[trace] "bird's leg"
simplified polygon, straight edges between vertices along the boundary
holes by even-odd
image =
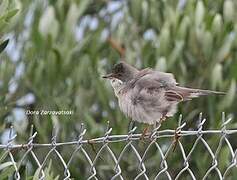
[[[143,131],[140,137],[140,140],[144,140],[145,138],[145,136],[150,135],[148,133],[149,129],[149,125],[147,125],[143,130]]]
[[[160,127],[161,123],[165,121],[167,118],[166,114],[168,113],[167,112],[163,113],[161,118],[160,119],[158,125],[156,121],[153,127],[154,127],[154,129],[158,127]],[[146,136],[150,134],[151,136],[151,133],[148,134],[147,131],[148,133],[149,126],[145,127],[141,136],[140,139],[144,139],[145,137]]]
[[[155,132],[156,134],[159,128],[161,127],[161,124],[163,121],[160,120],[160,121],[157,121],[153,124],[153,130],[152,133],[150,134],[150,138],[152,135]],[[156,131],[156,132],[155,131]]]
[[[166,114],[167,116],[167,112],[164,112],[161,117],[160,122],[161,120],[161,123],[165,121],[167,118]]]
[[[167,118],[167,116],[162,116],[161,121],[162,122],[164,122]]]
[[[162,123],[163,122],[167,119],[167,115],[166,117],[167,112],[163,113],[160,119],[153,124],[153,129],[151,133],[150,134],[150,138],[155,130],[156,132],[154,133],[158,133],[157,132],[160,127]]]
[[[153,130],[157,128],[159,123],[155,122],[153,125]]]
[[[135,126],[135,123],[132,119],[129,123],[128,128],[128,132],[132,130]]]
[[[179,131],[178,133],[176,129],[175,132],[173,142],[173,152],[174,152],[176,148],[178,143],[181,136],[180,137]]]

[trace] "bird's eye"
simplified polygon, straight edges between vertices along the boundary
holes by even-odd
[[[113,79],[112,81],[114,84],[115,80],[115,79]]]

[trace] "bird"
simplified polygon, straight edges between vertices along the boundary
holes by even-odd
[[[226,95],[222,92],[209,90],[197,89],[179,86],[173,74],[159,71],[148,68],[142,69],[140,70],[125,62],[125,61],[121,61],[114,65],[112,69],[111,73],[107,74],[101,77],[110,80],[111,85],[118,100],[119,107],[124,114],[133,121],[147,124],[152,125],[163,122],[168,118],[173,116],[177,111],[177,105],[181,102],[188,101],[201,96],[213,95]]]

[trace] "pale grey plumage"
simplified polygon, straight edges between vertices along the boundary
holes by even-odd
[[[138,70],[128,64],[124,62],[120,62],[119,64],[115,65],[113,69],[111,74],[103,77],[110,78],[112,87],[114,88],[115,94],[118,98],[120,108],[123,113],[134,121],[142,122],[149,124],[154,124],[164,118],[173,116],[176,112],[177,108],[177,104],[182,101],[191,100],[191,99],[202,95],[217,94],[225,94],[220,92],[206,90],[194,89],[187,88],[178,86],[173,74],[156,71],[149,69]]]
[[[176,82],[172,74],[155,71],[149,70],[151,69],[146,69],[136,75],[134,79],[130,81],[126,82],[119,87],[120,91],[116,92],[118,88],[114,88],[118,98],[119,104],[121,110],[124,114],[132,119],[132,120],[149,124],[154,124],[162,118],[165,113],[167,117],[171,116],[176,112],[177,106],[177,102],[173,101],[174,102],[168,102],[165,98],[165,87],[171,86],[175,86]]]

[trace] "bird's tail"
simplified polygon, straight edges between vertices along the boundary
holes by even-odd
[[[180,87],[175,87],[177,88],[176,91],[177,92],[182,95],[183,99],[185,100],[189,100],[193,98],[200,97],[198,96],[214,95],[224,95],[227,93],[218,91],[207,90],[197,89],[190,88]]]

